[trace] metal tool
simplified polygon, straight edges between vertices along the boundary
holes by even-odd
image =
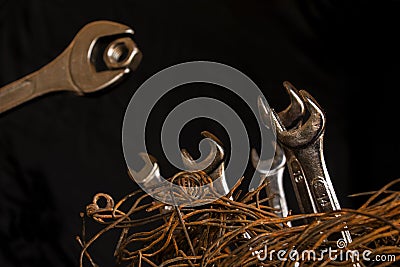
[[[127,26],[118,23],[107,21],[98,21],[88,24],[82,28],[70,44],[58,57],[48,64],[37,71],[30,74],[1,88],[0,89],[0,113],[8,110],[36,97],[50,92],[61,91],[72,91],[79,95],[81,95],[102,89],[114,83],[126,74],[136,69],[140,62],[142,55],[132,38],[134,31]]]
[[[250,190],[254,189],[264,182],[268,183],[266,187],[268,197],[269,196],[273,196],[269,202],[270,206],[278,210],[277,214],[282,217],[286,217],[288,213],[288,209],[283,186],[283,173],[285,168],[286,158],[282,149],[278,144],[274,143],[276,150],[274,158],[264,161],[260,161],[257,153],[255,149],[252,150],[251,155],[253,166],[261,175],[261,180],[256,184],[250,183]],[[299,122],[304,114],[305,111],[304,104],[293,85],[288,82],[284,82],[283,84],[290,98],[290,103],[288,107],[279,113],[280,118],[285,127],[289,127]],[[266,100],[261,95],[258,99],[258,107],[261,120],[267,128],[271,128],[270,121],[270,113],[267,108]]]
[[[216,136],[207,131],[203,131],[201,134],[209,143],[211,149],[208,155],[203,161],[199,162],[195,162],[191,156],[186,149],[182,149],[181,152],[183,162],[188,169],[195,170],[202,170],[207,173],[209,177],[213,180],[213,188],[217,194],[221,195],[225,195],[229,193],[229,189],[226,181],[225,172],[225,155],[222,143]],[[251,239],[251,234],[247,231],[242,234],[245,239]],[[229,199],[233,200],[233,196],[230,196]],[[259,252],[256,251],[252,253],[254,254]]]
[[[323,149],[323,139],[326,123],[326,118],[322,109],[313,97],[307,92],[303,90],[298,91],[292,86],[290,95],[293,99],[294,94],[304,105],[309,113],[308,119],[304,121],[304,114],[299,122],[295,125],[288,129],[287,117],[281,117],[281,113],[277,113],[273,111],[271,115],[275,124],[277,131],[277,138],[280,144],[284,149],[291,178],[300,210],[304,213],[314,213],[334,211],[340,209],[340,205],[327,170],[324,158]],[[351,238],[349,231],[342,231],[343,238],[350,244]]]
[[[225,155],[222,143],[216,136],[207,131],[204,131],[200,134],[209,142],[210,148],[210,152],[204,160],[200,162],[196,162],[190,154],[186,149],[181,149],[182,160],[186,168],[193,171],[198,170],[202,170],[212,179],[214,183],[213,187],[215,191],[222,195],[226,195],[229,191],[225,176]],[[221,177],[218,181],[217,179]]]
[[[290,99],[290,103],[287,108],[282,111],[278,113],[279,118],[284,127],[288,128],[293,126],[298,123],[301,123],[301,119],[303,118],[305,111],[305,107],[303,101],[300,96],[296,88],[289,82],[285,81],[283,85]],[[271,115],[269,111],[268,106],[265,99],[261,96],[259,96],[257,101],[259,113],[261,120],[267,128],[271,128],[270,121]]]
[[[148,154],[141,152],[143,153],[139,153],[139,155],[142,159],[144,163],[144,165],[141,169],[141,170],[137,172],[129,168],[128,173],[133,181],[138,183],[141,184],[147,188],[155,188],[161,184],[164,181],[162,177],[161,177],[159,165],[157,164],[156,159],[152,156]]]
[[[201,170],[207,174],[213,181],[213,190],[219,194],[217,195],[226,195],[229,191],[229,189],[225,177],[225,170],[224,166],[225,156],[221,141],[211,133],[205,131],[200,134],[210,143],[210,152],[203,161],[199,162],[195,161],[187,150],[183,149],[181,151],[182,160],[186,168],[190,171],[194,171]],[[129,169],[129,174],[134,182],[136,182],[142,186],[155,192],[158,197],[157,200],[162,200],[166,203],[174,203],[178,200],[176,195],[174,200],[171,194],[176,188],[170,187],[170,183],[160,175],[160,168],[154,157],[145,153],[140,153],[139,155],[144,162],[144,166],[138,171]],[[176,193],[184,194],[183,199],[188,196],[186,191],[179,191]],[[160,188],[166,189],[160,191]]]
[[[288,167],[293,180],[297,184],[304,184],[307,191],[308,201],[305,200],[305,196],[298,192],[298,199],[302,206],[301,208],[303,212],[308,213],[326,212],[341,209],[325,165],[323,150],[323,139],[326,119],[322,110],[314,99],[307,92],[302,90],[299,93],[310,115],[307,121],[296,127],[287,130],[277,115],[271,114],[277,126],[277,136],[280,143],[284,148],[288,161]]]
[[[260,181],[258,187],[262,184],[266,183],[266,193],[269,198],[269,202],[270,207],[274,208],[277,215],[281,217],[287,217],[288,213],[288,208],[287,204],[284,190],[283,185],[283,175],[285,168],[286,158],[284,152],[280,146],[276,144],[276,152],[274,157],[270,159],[266,160],[260,160],[257,152],[254,148],[251,152],[251,157],[252,163],[254,167],[260,174]]]

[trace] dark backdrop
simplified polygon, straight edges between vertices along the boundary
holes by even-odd
[[[30,102],[0,116],[0,266],[74,266],[78,265],[79,247],[74,238],[81,230],[80,214],[96,192],[105,192],[119,198],[137,187],[128,177],[121,147],[121,125],[128,102],[140,84],[156,72],[174,64],[195,60],[209,60],[227,64],[244,72],[262,89],[270,105],[279,110],[289,103],[281,83],[287,79],[300,88],[310,91],[326,111],[328,119],[325,144],[325,151],[328,168],[343,207],[358,207],[360,201],[347,198],[347,194],[377,189],[399,176],[397,129],[398,104],[396,91],[400,89],[396,81],[400,69],[399,58],[398,24],[399,1],[337,1],[319,0],[291,1],[287,0],[209,1],[48,1],[2,1],[0,3],[0,87],[43,66],[54,58],[67,46],[79,29],[89,22],[101,19],[113,20],[131,26],[135,31],[135,40],[145,56],[137,71],[122,83],[109,90],[86,97],[78,97],[70,93],[51,94]],[[93,253],[101,266],[110,266],[113,244],[113,237]],[[295,209],[289,179],[285,178],[292,209]],[[158,151],[152,151],[155,156],[162,158]]]

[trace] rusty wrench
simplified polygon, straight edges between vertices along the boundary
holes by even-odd
[[[214,188],[219,194],[226,195],[229,191],[225,176],[225,155],[222,143],[216,136],[207,131],[204,131],[200,134],[207,139],[211,149],[210,152],[204,160],[200,162],[196,162],[192,157],[189,152],[185,149],[181,149],[182,160],[186,168],[194,171],[199,170],[203,170],[214,182]],[[222,179],[217,180],[220,176]]]
[[[107,21],[97,21],[88,24],[80,30],[68,47],[54,60],[40,69],[20,79],[0,88],[0,113],[8,110],[36,97],[50,92],[59,91],[73,91],[79,95],[96,91],[104,88],[119,80],[124,75],[136,69],[141,60],[141,53],[132,39],[133,34],[133,30],[126,26],[118,23]]]
[[[181,155],[183,163],[188,170],[192,171],[203,170],[214,182],[213,188],[219,195],[226,195],[229,191],[229,189],[225,177],[225,169],[224,165],[225,159],[225,154],[220,140],[212,134],[206,131],[200,133],[208,142],[211,148],[210,152],[203,161],[199,162],[195,161],[186,149],[181,149]],[[160,201],[162,199],[167,203],[171,203],[173,202],[170,194],[166,193],[168,190],[159,190],[164,187],[165,189],[175,190],[170,187],[168,182],[160,175],[160,167],[156,162],[155,158],[148,154],[144,153],[138,153],[144,162],[144,166],[138,171],[129,169],[129,174],[133,181],[141,185],[154,191]]]
[[[341,209],[328,173],[325,163],[323,152],[323,139],[326,122],[325,115],[320,107],[310,94],[303,90],[298,92],[311,116],[306,121],[296,127],[287,130],[280,120],[279,115],[271,114],[277,127],[277,136],[280,143],[284,148],[288,159],[288,167],[293,180],[297,184],[306,184],[305,188],[307,192],[308,199],[306,200],[305,195],[299,195],[298,199],[302,206],[301,208],[303,212],[308,213],[326,212]],[[296,192],[300,194],[303,192]]]
[[[305,121],[301,121],[287,130],[288,124],[283,121],[284,117],[282,117],[274,111],[271,114],[277,130],[277,137],[279,142],[285,150],[285,154],[287,158],[287,163],[300,210],[304,213],[314,213],[334,211],[340,209],[339,202],[326,167],[323,151],[323,140],[326,123],[326,117],[322,109],[314,98],[307,92],[303,90],[297,91],[293,86],[292,93],[297,95],[304,105],[310,114],[309,118]],[[345,230],[342,233],[343,237],[347,243],[353,242],[349,231]]]
[[[274,158],[267,160],[260,160],[256,150],[253,149],[251,153],[251,157],[254,168],[261,174],[261,181],[257,183],[250,182],[250,191],[265,181],[269,182],[266,187],[268,196],[273,198],[269,201],[270,206],[278,210],[277,214],[282,217],[286,217],[288,213],[288,209],[284,192],[282,179],[286,161],[286,158],[282,149],[279,144],[274,143],[276,150]],[[284,86],[290,98],[290,105],[284,110],[279,113],[280,120],[287,128],[298,122],[302,117],[305,111],[304,104],[297,92],[297,90],[288,82],[284,82]],[[261,120],[267,128],[271,128],[270,122],[270,113],[264,98],[260,96],[258,99],[258,107]]]

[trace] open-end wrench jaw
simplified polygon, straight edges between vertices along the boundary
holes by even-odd
[[[196,162],[190,154],[186,149],[181,149],[181,154],[182,160],[186,168],[190,171],[196,171],[201,170],[203,171],[214,180],[220,177],[224,176],[224,171],[225,173],[224,167],[225,155],[224,150],[222,146],[222,142],[214,135],[207,131],[203,131],[201,134],[208,142],[210,146],[210,151],[208,155],[200,162]]]
[[[138,171],[134,171],[134,170],[130,168],[128,169],[128,173],[133,181],[145,186],[148,188],[150,187],[154,187],[162,183],[162,178],[160,172],[159,166],[156,162],[155,158],[152,156],[148,154],[141,152],[139,155],[145,163],[143,167]]]
[[[275,116],[279,117],[279,121],[280,127],[285,129],[293,126],[300,123],[305,113],[305,106],[302,98],[299,92],[292,84],[288,82],[284,82],[283,84],[290,99],[290,103],[287,108],[283,110],[278,113],[272,109],[272,114],[269,108],[264,97],[263,96],[259,96],[257,101],[259,113],[261,120],[265,127],[271,128],[271,115],[272,119],[275,112]]]
[[[128,172],[132,180],[138,184],[143,188],[149,190],[155,194],[157,199],[163,202],[175,205],[175,204],[180,203],[179,194],[185,194],[185,190],[181,186],[174,184],[168,179],[164,179],[161,175],[159,166],[157,163],[155,158],[146,153],[138,153],[145,165],[138,171],[129,168]],[[218,194],[224,195],[229,192],[225,177],[225,173],[224,164],[225,156],[221,141],[209,132],[202,132],[202,134],[210,144],[211,150],[210,154],[204,160],[199,163],[195,161],[192,157],[186,150],[182,150],[182,156],[183,162],[189,171],[193,172],[201,170],[210,177],[214,184],[213,186]],[[176,175],[180,175],[184,172],[181,172]],[[199,181],[201,185],[203,181]],[[179,176],[174,176],[173,179]]]
[[[326,117],[322,109],[312,96],[304,90],[302,90],[298,93],[301,95],[302,102],[303,100],[306,108],[310,115],[306,122],[303,122],[296,127],[290,129],[286,129],[284,117],[283,121],[280,115],[275,112],[272,112],[272,118],[275,124],[277,132],[277,137],[280,142],[286,146],[292,148],[302,147],[315,141],[319,136],[323,134],[325,127],[326,121]]]
[[[215,192],[221,195],[225,195],[229,193],[229,186],[228,186],[225,174],[225,159],[226,159],[222,143],[216,136],[207,131],[203,131],[201,134],[207,141],[210,146],[210,151],[204,159],[200,162],[196,162],[187,150],[183,149],[181,150],[181,154],[182,160],[187,170],[193,172],[198,171],[202,171],[208,175],[211,178]]]
[[[278,113],[280,119],[284,126],[285,127],[287,128],[292,126],[297,122],[304,116],[305,110],[305,106],[302,98],[298,91],[290,82],[286,81],[283,84],[290,99],[290,103],[288,107]]]

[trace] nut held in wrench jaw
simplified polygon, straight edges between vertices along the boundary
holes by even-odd
[[[109,86],[120,80],[124,76],[128,73],[134,71],[141,61],[141,54],[132,39],[133,34],[133,30],[125,25],[109,21],[96,21],[86,25],[80,30],[67,48],[55,59],[40,69],[20,79],[0,88],[0,113],[11,109],[32,99],[50,92],[63,91],[72,91],[79,95],[97,91]],[[101,60],[104,67],[99,69],[97,65],[98,50],[102,51],[107,47],[99,48],[101,41],[109,41],[108,48],[104,52],[106,56],[101,52]]]
[[[70,58],[69,67],[71,78],[78,88],[81,93],[87,93],[96,91],[111,85],[119,80],[125,75],[135,70],[141,60],[142,56],[132,39],[134,32],[131,28],[125,25],[109,21],[96,21],[85,26],[77,35],[71,44]],[[110,67],[104,59],[104,53],[107,54],[110,52],[112,59],[107,61],[113,62]],[[98,69],[96,58],[99,58],[104,62],[106,68]],[[107,47],[110,49],[105,49]]]
[[[140,60],[134,60],[134,57],[141,57],[140,52],[133,41],[130,37],[122,37],[124,38],[119,38],[110,43],[106,48],[103,55],[103,59],[106,65],[110,69],[117,69],[127,67],[129,67],[134,70],[138,65]]]

